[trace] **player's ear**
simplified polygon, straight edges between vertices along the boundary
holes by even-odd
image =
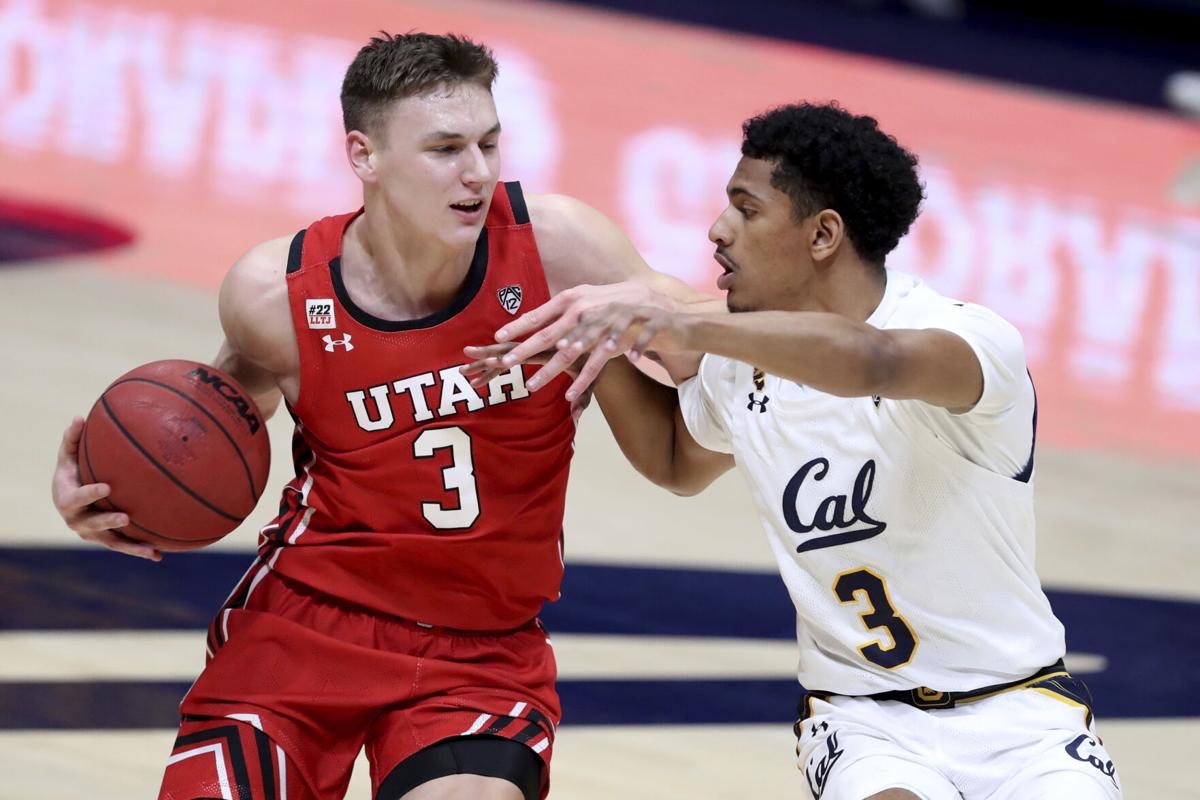
[[[373,183],[377,181],[377,175],[375,167],[375,146],[368,135],[358,130],[352,130],[346,134],[345,146],[347,157],[351,167],[360,180],[366,183]]]
[[[835,255],[845,236],[845,225],[839,213],[832,209],[823,209],[811,218],[812,224],[810,235],[810,247],[813,260],[817,262],[825,261]]]

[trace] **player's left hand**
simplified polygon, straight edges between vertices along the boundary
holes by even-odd
[[[491,345],[471,346],[464,347],[464,353],[473,361],[460,367],[460,372],[469,378],[469,383],[477,389],[485,385],[497,376],[512,368],[502,364],[501,359],[519,345],[515,341]],[[591,390],[575,398],[571,398],[573,416],[576,421],[591,401]],[[556,351],[551,350],[540,353],[528,360],[532,363],[545,364],[556,355]],[[584,362],[582,358],[567,367],[566,372],[573,378],[577,378]]]
[[[529,380],[528,386],[533,391],[557,374],[554,370],[558,357],[575,364],[587,352],[587,358],[565,396],[571,401],[588,389],[609,359],[625,353],[634,362],[650,351],[663,354],[684,352],[687,348],[686,339],[688,314],[656,305],[637,305],[622,303],[611,304],[583,311],[576,325],[561,338],[558,344],[559,354]]]
[[[496,336],[497,342],[506,343],[529,336],[503,356],[501,362],[505,367],[531,360],[534,356],[547,350],[559,351],[526,385],[532,391],[536,391],[573,364],[586,352],[590,355],[567,395],[572,400],[591,384],[609,358],[626,351],[632,339],[623,347],[594,347],[594,340],[584,347],[572,348],[575,342],[588,340],[583,334],[606,321],[614,323],[619,320],[609,320],[609,312],[617,306],[646,309],[656,308],[672,312],[679,309],[678,301],[637,280],[600,286],[580,285],[560,293],[544,304],[498,330]]]

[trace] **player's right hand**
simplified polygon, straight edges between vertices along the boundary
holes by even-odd
[[[64,432],[51,485],[53,503],[68,527],[84,540],[101,544],[114,551],[155,561],[161,561],[161,553],[151,545],[131,539],[116,530],[129,524],[128,515],[118,511],[96,511],[90,506],[110,494],[110,487],[103,483],[81,485],[79,476],[78,452],[85,421],[77,416]]]

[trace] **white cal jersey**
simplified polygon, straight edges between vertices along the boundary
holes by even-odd
[[[866,323],[882,329],[946,329],[969,343],[982,365],[985,389],[977,406],[960,416],[920,401],[837,397],[757,371],[750,365],[711,355],[704,356],[698,375],[680,385],[681,412],[694,439],[706,448],[732,454],[749,487],[797,612],[800,682],[810,690],[856,695],[921,687],[942,691],[964,691],[1023,678],[1065,655],[1064,631],[1043,593],[1034,566],[1033,458],[1037,401],[1026,368],[1022,339],[1014,327],[988,309],[943,297],[914,277],[889,271],[884,298]]]

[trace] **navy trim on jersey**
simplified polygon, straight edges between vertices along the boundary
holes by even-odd
[[[1018,474],[1014,476],[1014,480],[1024,483],[1028,483],[1032,476],[1034,465],[1034,458],[1036,447],[1037,419],[1038,407],[1036,389],[1033,383],[1032,376],[1029,375],[1030,384],[1034,394],[1034,405],[1032,419],[1032,424],[1031,447],[1029,459],[1023,468]]]
[[[286,273],[289,274],[299,271],[302,263],[301,258],[304,238],[307,230],[301,230],[294,236],[290,245]]]
[[[507,194],[514,219],[516,225],[525,225],[530,224],[530,219],[524,196],[519,182],[514,181],[503,183]]]
[[[373,315],[354,304],[345,287],[341,272],[340,255],[331,260],[328,265],[335,293],[339,302],[350,316],[365,327],[381,331],[390,332],[428,328],[445,322],[464,310],[477,295],[486,277],[489,250],[487,228],[480,231],[473,258],[463,286],[456,297],[446,308],[425,317],[411,320],[385,320]]]

